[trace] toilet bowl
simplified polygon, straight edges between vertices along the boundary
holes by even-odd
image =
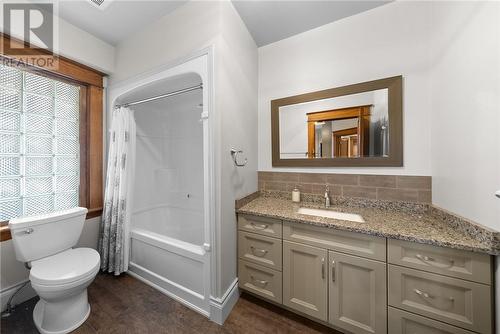
[[[79,327],[87,318],[90,312],[90,306],[87,299],[87,288],[98,273],[100,262],[99,254],[93,249],[87,248],[72,249],[32,262],[30,274],[31,285],[41,299],[35,307],[33,316],[36,327],[42,333],[67,333]]]
[[[44,215],[14,219],[9,222],[17,260],[28,263],[31,268],[29,277],[33,288],[40,298],[34,309],[33,316],[34,322],[39,332],[43,334],[58,334],[69,333],[83,324],[90,314],[90,307],[87,296],[87,288],[92,282],[99,271],[100,263],[100,256],[96,250],[89,248],[71,248],[76,244],[81,233],[87,210],[83,208],[76,208]]]

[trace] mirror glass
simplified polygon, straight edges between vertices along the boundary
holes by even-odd
[[[279,106],[279,159],[317,159],[379,157],[387,157],[389,153],[389,109],[388,89],[385,88],[302,103]]]

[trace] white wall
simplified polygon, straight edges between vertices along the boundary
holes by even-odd
[[[431,79],[432,97],[432,155],[433,203],[441,207],[479,223],[500,231],[500,199],[494,197],[494,192],[500,188],[500,2],[445,2],[432,4],[432,24],[433,38],[432,51],[435,56]]]
[[[221,247],[221,283],[220,292],[224,293],[237,278],[237,236],[236,229],[235,200],[257,191],[257,87],[258,57],[256,45],[243,22],[230,2],[222,2],[222,20],[220,44],[216,52],[216,101],[220,119],[220,149],[221,187],[220,198],[222,207],[221,214],[221,229],[220,233]],[[245,167],[235,167],[229,151],[233,148],[244,150],[243,156],[249,161]]]
[[[236,222],[234,208],[234,200],[257,190],[257,111],[257,47],[237,13],[230,2],[207,2],[191,1],[117,45],[116,69],[111,79],[111,85],[133,79],[133,77],[162,66],[175,65],[181,59],[210,46],[214,46],[215,114],[211,116],[216,123],[215,144],[215,170],[218,181],[216,189],[217,209],[216,219],[220,224],[220,229],[216,231],[218,242],[216,251],[219,255],[217,273],[218,278],[213,298],[221,298],[236,279]],[[244,150],[249,162],[245,168],[235,168],[230,155],[230,150],[233,147]]]
[[[113,73],[114,68],[115,47],[103,41],[89,33],[75,26],[60,17],[55,22],[55,43],[56,53],[100,71],[107,74]],[[22,39],[23,35],[16,35],[16,31],[12,31],[13,37]],[[0,20],[0,31],[4,31],[3,23]],[[20,0],[16,2],[23,2],[30,3],[34,1]],[[0,16],[3,12],[3,8],[0,7]]]
[[[181,6],[173,12],[154,22],[118,44],[116,48],[115,71],[110,79],[110,84],[126,79],[157,67],[170,64],[196,51],[214,44],[220,30],[220,5],[216,2],[205,2],[193,1]]]
[[[334,168],[292,169],[294,171],[421,175],[431,175],[430,143],[430,95],[428,70],[430,65],[430,58],[428,42],[429,34],[429,4],[422,2],[394,2],[317,28],[275,43],[259,48],[259,99],[258,106],[259,118],[258,139],[259,171],[291,171],[291,168],[272,168],[271,155],[270,101],[274,99],[334,87],[398,75],[403,75],[404,107],[404,168]]]
[[[400,74],[404,77],[403,97],[404,105],[404,168],[350,168],[302,169],[301,171],[422,175],[433,175],[433,204],[500,231],[500,201],[492,195],[500,186],[500,89],[500,2],[430,2],[394,2],[286,39],[259,49],[259,170],[271,170],[290,171],[290,168],[271,168],[270,101],[276,98]]]
[[[69,23],[62,19],[59,19],[59,54],[95,69],[107,74],[114,72],[114,67],[115,47],[103,41],[83,30]]]

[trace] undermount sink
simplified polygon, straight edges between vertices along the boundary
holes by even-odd
[[[307,215],[316,216],[335,219],[355,222],[360,223],[365,223],[365,221],[361,215],[341,212],[333,211],[334,210],[317,209],[301,207],[296,213]]]

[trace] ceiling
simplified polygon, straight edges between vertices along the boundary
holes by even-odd
[[[361,1],[355,0],[345,1],[333,0],[313,1],[297,0],[293,1],[245,0],[232,0],[233,4],[245,23],[258,46],[263,46],[314,28],[379,6],[390,1]],[[59,16],[76,26],[111,44],[116,45],[130,35],[146,26],[153,21],[165,16],[184,4],[188,0],[105,0],[108,4],[104,9],[100,9],[90,4],[89,0],[59,0]]]
[[[258,46],[263,46],[306,31],[346,17],[351,16],[376,7],[389,3],[391,1],[359,1],[355,0],[347,1],[330,0],[316,1],[270,1],[248,0],[233,0],[233,4],[239,13]]]
[[[58,3],[59,16],[70,23],[113,45],[117,44],[128,36],[148,25],[149,23],[162,17],[173,11],[187,1],[158,0],[154,1],[146,0],[118,0],[110,1],[109,5],[102,10],[92,5],[86,0],[60,0]]]

